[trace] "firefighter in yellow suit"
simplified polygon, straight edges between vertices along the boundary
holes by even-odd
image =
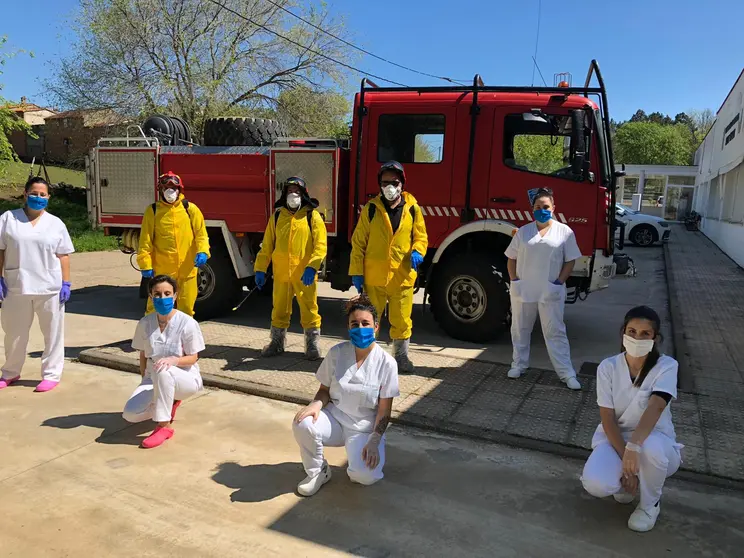
[[[198,292],[197,277],[197,268],[205,265],[210,255],[209,239],[203,216],[198,207],[186,200],[183,194],[184,186],[179,176],[169,171],[159,177],[159,199],[155,206],[155,210],[151,207],[146,208],[140,233],[137,260],[143,278],[150,278],[156,275],[168,275],[177,280],[178,286],[177,308],[190,316],[194,316],[194,307]],[[148,298],[146,314],[154,312],[152,299]]]
[[[359,292],[365,291],[381,316],[387,304],[390,324],[390,336],[393,341],[395,359],[401,372],[412,372],[414,367],[408,356],[412,325],[413,292],[418,268],[422,264],[428,248],[428,239],[423,215],[413,195],[403,190],[406,179],[403,166],[395,160],[382,165],[378,173],[378,183],[382,193],[365,204],[352,237],[352,248],[349,272],[352,282]]]
[[[305,355],[310,360],[317,360],[321,358],[319,343],[321,323],[317,300],[317,273],[327,253],[327,233],[323,217],[316,209],[318,201],[310,197],[304,179],[292,176],[284,182],[281,198],[275,204],[276,211],[269,220],[264,234],[262,246],[254,264],[256,285],[261,290],[266,282],[266,274],[269,264],[273,263],[273,306],[271,320],[270,343],[262,349],[262,356],[275,356],[285,352],[286,332],[290,322],[293,300],[296,296],[300,311],[301,322],[305,337]]]

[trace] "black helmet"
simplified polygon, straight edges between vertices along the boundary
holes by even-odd
[[[318,207],[319,203],[316,199],[310,197],[307,188],[305,180],[301,177],[293,176],[286,179],[282,185],[282,194],[275,204],[275,208],[285,207],[286,203],[287,191],[289,186],[296,186],[300,189],[302,202],[300,206],[309,205],[314,208]]]
[[[384,171],[393,171],[397,173],[401,181],[402,185],[405,185],[406,179],[405,171],[403,165],[396,161],[392,160],[383,164],[380,168],[378,172],[378,185],[382,184],[381,183],[381,178]]]

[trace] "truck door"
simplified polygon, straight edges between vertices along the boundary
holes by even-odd
[[[450,228],[450,221],[459,225],[459,214],[453,206],[451,195],[455,126],[455,103],[439,101],[411,104],[370,103],[365,153],[366,163],[363,168],[362,175],[364,197],[360,199],[360,204],[379,194],[377,175],[381,163],[396,160],[404,165],[406,174],[406,188],[417,200],[425,219],[430,247],[436,246],[436,239],[443,237]]]
[[[525,225],[533,221],[531,204],[528,195],[529,190],[547,188],[553,190],[555,201],[555,219],[570,226],[575,232],[579,247],[584,256],[593,255],[594,234],[597,215],[599,184],[599,173],[593,168],[595,180],[582,180],[580,176],[573,173],[571,167],[572,156],[571,111],[562,107],[547,107],[541,111],[520,107],[498,107],[493,129],[493,149],[492,166],[489,185],[489,208],[492,216],[511,222],[518,226]],[[587,152],[594,148],[587,143]],[[593,162],[595,158],[586,157]]]

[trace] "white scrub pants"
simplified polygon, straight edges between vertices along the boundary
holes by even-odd
[[[30,331],[34,318],[34,314],[38,315],[39,324],[44,340],[44,350],[42,355],[41,374],[43,380],[60,382],[64,363],[64,305],[60,303],[58,293],[51,295],[22,295],[9,293],[3,302],[0,314],[0,322],[4,331],[5,362],[2,368],[2,379],[9,379],[20,376],[26,357]]]
[[[310,477],[315,477],[320,473],[324,460],[323,446],[336,447],[345,446],[348,464],[347,473],[351,481],[364,485],[372,485],[383,478],[382,470],[385,462],[385,436],[383,435],[379,448],[380,462],[374,470],[369,469],[362,458],[362,452],[371,434],[345,428],[329,413],[324,409],[320,412],[317,422],[313,423],[312,417],[308,417],[299,423],[293,422],[293,434],[300,447],[301,457],[306,474]]]
[[[539,315],[543,333],[550,359],[555,371],[562,380],[575,377],[576,373],[571,362],[570,347],[567,338],[565,325],[563,320],[565,300],[530,303],[523,302],[512,297],[511,301],[512,315],[511,334],[513,346],[513,358],[511,368],[526,371],[529,366],[531,336],[538,313]]]
[[[643,444],[640,459],[639,481],[640,507],[647,510],[655,506],[660,499],[665,480],[677,471],[681,463],[681,457],[677,444],[667,436],[657,432],[652,432]],[[581,481],[586,491],[595,497],[602,498],[621,492],[622,461],[608,440],[604,441],[595,447],[584,467]]]
[[[202,389],[202,383],[197,373],[176,367],[171,367],[161,372],[152,372],[153,378],[145,377],[130,397],[125,406],[122,417],[129,422],[136,423],[151,419],[156,422],[170,422],[174,400],[182,400],[192,396]]]

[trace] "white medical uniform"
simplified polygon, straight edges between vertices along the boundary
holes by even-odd
[[[570,349],[563,320],[566,292],[565,285],[555,285],[564,264],[582,257],[574,233],[569,226],[553,220],[545,235],[541,237],[535,222],[520,227],[504,254],[509,258],[516,260],[518,281],[511,281],[510,292],[512,315],[511,331],[513,346],[512,369],[523,371],[529,368],[530,342],[536,318],[539,314],[548,353],[554,369],[562,380],[576,376],[570,357]]]
[[[672,358],[662,354],[655,366],[651,369],[641,385],[634,387],[624,353],[605,360],[599,365],[597,372],[597,401],[599,406],[614,410],[623,438],[629,441],[648,405],[649,399],[653,392],[667,393],[676,399],[678,362]],[[660,416],[653,430],[643,444],[640,459],[639,483],[640,487],[640,505],[644,510],[654,507],[660,498],[665,479],[676,472],[681,462],[680,450],[683,446],[677,443],[669,402]],[[622,476],[622,460],[610,443],[600,422],[592,440],[593,451],[585,465],[581,479],[584,487],[589,493],[597,497],[606,497],[622,491],[620,480]]]
[[[0,249],[5,251],[3,276],[8,288],[8,294],[2,305],[0,319],[5,335],[4,343],[6,360],[2,368],[2,379],[8,379],[20,376],[25,360],[30,330],[35,313],[38,317],[45,344],[42,359],[41,375],[43,380],[60,381],[64,363],[64,304],[60,304],[59,295],[62,285],[62,274],[59,256],[68,255],[75,251],[65,224],[57,217],[43,211],[35,225],[31,224],[23,208],[4,212],[0,217]]]
[[[369,469],[362,458],[362,452],[374,428],[380,398],[392,398],[400,395],[398,383],[398,368],[394,358],[376,344],[361,366],[357,367],[355,349],[349,341],[334,346],[327,355],[315,375],[321,384],[329,388],[331,401],[320,413],[317,421],[313,423],[312,417],[308,417],[298,424],[293,421],[293,433],[300,447],[303,465],[308,476],[313,477],[320,473],[324,463],[323,446],[337,447],[345,446],[348,464],[347,473],[351,481],[366,485],[372,484],[383,478],[382,470],[385,462],[385,435],[383,435],[379,448],[380,462],[374,470]]]
[[[186,368],[172,366],[158,372],[153,365],[161,358],[172,356],[180,357],[199,353],[206,348],[199,325],[193,318],[177,310],[161,333],[155,313],[145,316],[138,323],[132,343],[134,350],[144,351],[147,361],[145,375],[140,384],[126,403],[123,413],[125,420],[135,423],[151,419],[156,422],[170,421],[174,401],[188,398],[202,389],[203,385],[198,363]]]

